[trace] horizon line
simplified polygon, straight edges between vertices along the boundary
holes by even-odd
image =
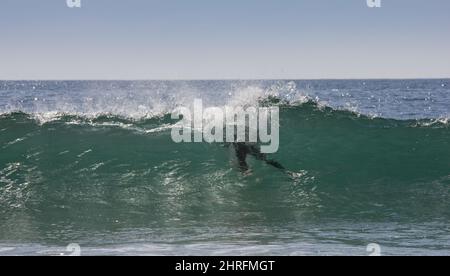
[[[1,82],[10,81],[74,81],[309,81],[332,80],[450,80],[450,77],[426,77],[410,78],[412,77],[400,78],[396,77],[390,78],[384,78],[373,77],[369,78],[203,78],[205,79],[198,78],[182,79],[184,78],[176,79],[167,79],[163,78],[159,79],[146,79],[142,78],[132,79],[119,79],[121,78],[113,79],[32,79],[34,78],[26,79],[0,79]]]

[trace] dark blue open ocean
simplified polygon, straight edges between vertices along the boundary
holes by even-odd
[[[382,255],[450,255],[450,80],[431,80],[335,80],[293,81],[0,81],[0,255],[30,254],[47,255],[68,254],[66,246],[73,243],[80,244],[81,254],[132,255],[368,255],[367,244],[378,243]],[[251,157],[247,160],[252,173],[244,174],[239,170],[234,152],[221,144],[193,143],[176,144],[170,139],[171,111],[175,106],[191,104],[195,98],[201,98],[206,106],[253,105],[269,100],[280,106],[280,146],[278,152],[270,156],[292,173],[286,173]]]

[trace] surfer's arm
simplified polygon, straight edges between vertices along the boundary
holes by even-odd
[[[272,165],[272,166],[281,170],[285,170],[285,169],[279,162],[272,160],[267,160],[266,158],[265,162],[270,165]]]
[[[283,170],[285,170],[285,169],[279,162],[269,159],[267,159],[267,155],[261,152],[257,147],[253,146],[251,146],[251,152],[250,152],[256,159],[264,161],[268,164],[276,168]]]

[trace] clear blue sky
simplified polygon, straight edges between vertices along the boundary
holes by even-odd
[[[83,0],[81,9],[68,9],[65,0],[0,0],[0,79],[255,79],[274,78],[297,79],[324,78],[411,78],[450,77],[450,0],[382,0],[383,8],[369,9],[364,0]]]

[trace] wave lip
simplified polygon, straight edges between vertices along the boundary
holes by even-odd
[[[369,116],[398,119],[448,118],[448,91],[450,87],[445,80],[366,81],[362,80],[322,81],[268,81],[153,81],[129,82],[113,81],[38,82],[0,82],[0,114],[19,112],[40,116],[42,121],[53,117],[57,114],[69,114],[87,117],[95,117],[108,114],[137,120],[159,116],[169,113],[177,106],[190,106],[195,99],[202,99],[206,107],[219,106],[256,106],[263,100],[273,97],[284,103],[295,104],[313,101],[320,105],[328,106],[335,109],[352,111]]]
[[[51,123],[60,123],[76,125],[86,125],[102,127],[115,127],[146,132],[152,132],[158,130],[146,129],[139,129],[146,125],[150,125],[154,128],[164,130],[169,128],[177,122],[171,119],[171,111],[155,114],[145,114],[141,116],[133,116],[129,117],[121,114],[107,113],[69,113],[54,111],[39,113],[28,113],[19,111],[0,113],[0,120],[6,121],[29,120],[34,122],[39,125],[43,125]],[[326,116],[345,117],[356,120],[383,120],[387,122],[407,125],[411,127],[448,127],[449,123],[449,118],[445,117],[438,118],[410,119],[397,119],[385,118],[374,115],[366,115],[352,109],[333,108],[318,99],[313,99],[309,97],[302,97],[292,102],[270,95],[263,98],[257,97],[257,106],[276,106],[280,107],[282,111],[288,111],[294,109],[298,110],[305,119],[315,116]],[[247,105],[242,108],[246,108]]]

